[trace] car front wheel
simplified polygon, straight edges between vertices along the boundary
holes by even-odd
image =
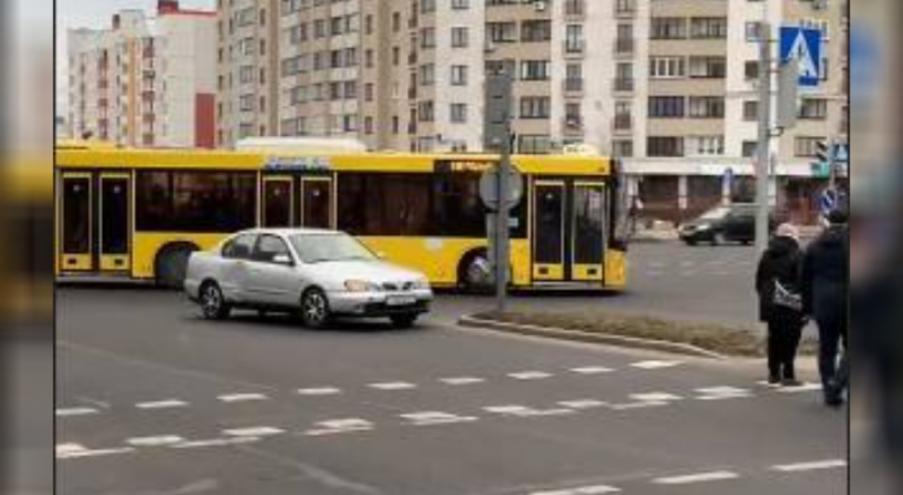
[[[324,327],[328,322],[330,317],[328,300],[324,292],[319,289],[313,288],[305,292],[301,299],[301,313],[302,323],[309,328],[316,329]]]
[[[204,318],[210,320],[220,320],[228,317],[231,309],[224,297],[218,285],[214,282],[207,282],[201,287],[199,301]]]

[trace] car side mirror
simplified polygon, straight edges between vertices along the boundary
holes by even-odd
[[[272,257],[272,263],[288,266],[293,266],[294,263],[291,257],[287,254],[277,254]]]

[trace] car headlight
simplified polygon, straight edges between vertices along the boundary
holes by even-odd
[[[430,289],[430,285],[428,279],[425,277],[423,277],[418,279],[413,282],[413,288],[416,289],[420,290],[425,289]]]
[[[696,226],[696,230],[707,230],[711,228],[711,225],[709,224],[701,224]]]
[[[355,280],[354,279],[345,281],[344,285],[346,289],[351,292],[363,292],[378,291],[380,286],[371,282],[366,281],[362,280]]]

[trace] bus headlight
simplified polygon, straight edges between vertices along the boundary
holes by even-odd
[[[370,292],[379,290],[379,285],[367,281],[361,280],[357,280],[353,279],[345,281],[344,285],[346,289],[351,292]]]

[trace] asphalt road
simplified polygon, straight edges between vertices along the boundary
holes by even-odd
[[[621,293],[600,294],[596,292],[578,293],[516,293],[510,300],[511,307],[542,307],[554,311],[581,310],[589,307],[604,308],[627,313],[638,313],[690,320],[712,321],[731,324],[748,325],[756,320],[757,304],[753,291],[756,260],[754,248],[737,245],[688,247],[677,241],[656,243],[637,243],[630,246],[629,259],[629,288]],[[495,300],[491,297],[456,296],[440,299],[435,308],[435,315],[441,322],[453,322],[460,314],[494,308]]]
[[[344,324],[325,331],[309,331],[278,315],[264,320],[245,312],[226,322],[206,322],[180,294],[138,289],[66,288],[57,293],[57,489],[65,494],[237,494],[260,493],[350,494],[591,494],[595,493],[778,494],[846,493],[846,412],[824,409],[815,386],[775,390],[761,385],[762,363],[723,363],[459,329],[447,323],[457,308],[492,303],[485,299],[443,296],[434,315],[412,331],[395,331],[379,323]],[[663,297],[657,311],[681,311],[662,287],[658,297],[644,294],[641,284],[674,277],[634,263],[633,305]],[[693,279],[731,278],[705,266],[705,248],[685,255],[699,260]],[[742,318],[741,307],[724,304],[702,318]],[[529,297],[526,304],[580,304],[565,297]],[[675,246],[650,245],[637,249],[652,253]],[[724,287],[744,287],[748,282],[736,281]],[[732,254],[746,248],[721,248]],[[815,379],[809,365],[804,378]]]

